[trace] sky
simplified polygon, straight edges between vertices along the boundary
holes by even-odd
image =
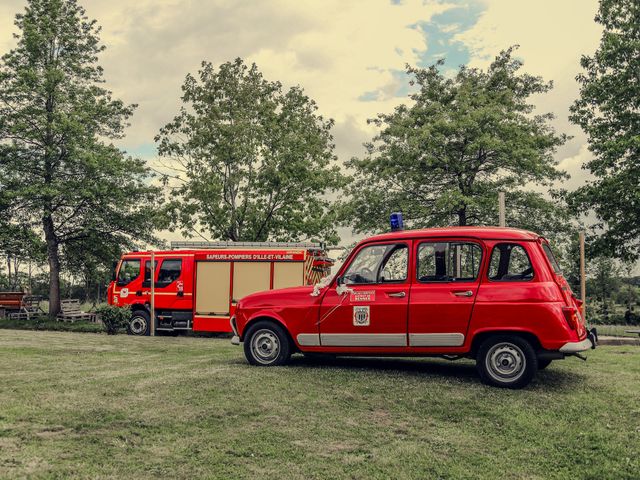
[[[407,102],[408,78],[403,72],[406,65],[427,66],[444,57],[446,69],[453,71],[463,64],[485,68],[500,50],[518,43],[517,56],[524,61],[524,71],[554,82],[553,92],[534,98],[538,113],[551,112],[557,116],[553,123],[557,131],[574,137],[556,153],[560,167],[572,176],[565,186],[571,189],[581,185],[588,176],[580,167],[590,157],[583,132],[568,120],[569,107],[578,95],[577,74],[581,55],[595,52],[602,30],[594,21],[598,0],[252,0],[80,0],[90,18],[95,18],[102,27],[101,40],[107,48],[100,57],[108,87],[122,101],[139,104],[126,136],[118,146],[156,165],[155,134],[178,113],[182,84],[187,73],[195,73],[204,59],[216,65],[241,57],[256,64],[268,80],[279,80],[286,86],[300,85],[318,104],[321,115],[335,119],[334,137],[338,158],[342,161],[364,154],[363,144],[375,134],[375,127],[367,124],[367,119],[392,111],[399,103]],[[0,7],[0,55],[15,46],[13,16],[24,9],[25,0],[2,0]],[[354,238],[343,228],[343,243],[350,243]],[[179,234],[171,234],[169,239],[179,239]]]

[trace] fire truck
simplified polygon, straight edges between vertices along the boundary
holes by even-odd
[[[119,306],[130,305],[132,314],[127,333],[134,335],[149,335],[151,327],[151,310],[155,312],[155,330],[160,334],[173,334],[183,331],[218,332],[232,332],[229,321],[234,312],[238,301],[247,295],[260,291],[315,284],[323,277],[329,274],[334,261],[327,257],[324,245],[319,243],[243,242],[172,242],[171,250],[159,251],[130,252],[123,255],[115,266],[113,279],[108,288],[108,304]]]

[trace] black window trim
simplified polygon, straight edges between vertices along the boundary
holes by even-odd
[[[529,282],[533,282],[536,278],[536,270],[534,267],[528,252],[524,244],[519,242],[516,240],[512,240],[510,241],[499,241],[495,243],[491,249],[491,252],[489,256],[489,260],[486,271],[486,278],[489,282],[500,283],[506,283],[513,282],[511,283]],[[507,244],[520,246],[523,250],[531,266],[532,274],[531,278],[527,279],[518,279],[520,280],[512,279],[491,279],[489,275],[490,271],[491,264],[491,260],[494,252],[497,246],[502,244]]]
[[[439,238],[435,237],[432,239],[420,239],[416,245],[415,256],[415,279],[418,284],[453,284],[478,283],[481,277],[484,254],[484,244],[480,241],[474,238],[464,239],[448,239],[445,237]],[[473,280],[420,280],[419,273],[419,259],[418,257],[421,245],[426,244],[427,243],[455,243],[472,244],[477,245],[480,249],[480,257],[478,267],[478,272],[476,276]]]

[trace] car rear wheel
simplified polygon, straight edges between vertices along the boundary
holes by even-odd
[[[287,335],[283,328],[273,322],[265,321],[260,321],[249,328],[244,340],[244,350],[246,358],[250,364],[258,366],[277,366],[287,363],[291,355],[291,346]]]
[[[135,310],[132,315],[127,328],[127,333],[131,335],[140,336],[145,336],[149,335],[150,329],[149,330],[150,322],[149,320],[150,316],[146,311],[142,310]]]
[[[516,336],[495,336],[489,338],[482,343],[478,351],[476,362],[479,374],[484,383],[499,387],[516,389],[525,387],[533,378],[538,368],[537,358],[534,350],[530,343],[524,339]]]

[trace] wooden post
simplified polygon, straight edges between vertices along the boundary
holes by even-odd
[[[582,315],[586,320],[586,287],[585,264],[585,235],[582,230],[579,234],[580,263],[580,296],[582,303]]]
[[[503,192],[499,192],[499,226],[501,227],[505,227],[506,225],[505,212],[505,193]]]
[[[150,307],[150,329],[149,327],[150,336],[155,336],[155,252],[151,251],[150,268],[150,286],[151,290]]]

